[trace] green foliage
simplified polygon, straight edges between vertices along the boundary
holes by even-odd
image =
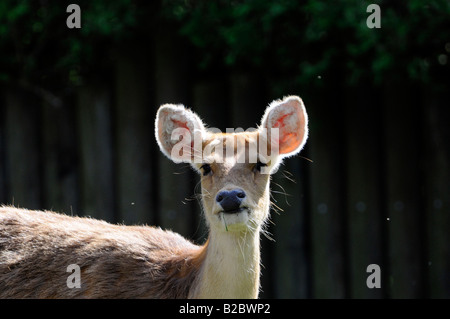
[[[435,83],[448,79],[450,47],[450,0],[411,0],[403,2],[361,0],[309,0],[301,2],[294,0],[263,1],[259,0],[222,0],[210,1],[188,0],[161,0],[157,3],[132,0],[77,0],[82,10],[82,27],[79,31],[66,28],[66,7],[71,2],[55,1],[1,0],[0,5],[0,82],[19,82],[24,80],[45,85],[81,85],[85,74],[92,74],[103,68],[107,69],[109,61],[105,57],[111,56],[111,48],[131,42],[145,42],[143,35],[150,39],[159,23],[175,23],[179,28],[179,32],[189,40],[197,50],[198,66],[202,69],[217,67],[253,71],[277,82],[282,79],[294,85],[321,85],[326,81],[332,81],[335,74],[344,74],[349,84],[358,83],[363,80],[375,83],[405,79]],[[381,29],[369,29],[366,24],[367,6],[373,2],[381,6]]]
[[[0,81],[7,82],[15,82],[38,83],[42,86],[58,84],[62,87],[69,85],[78,85],[82,83],[82,73],[87,73],[92,68],[99,68],[104,61],[105,49],[129,36],[131,28],[136,25],[138,15],[132,0],[101,1],[91,1],[83,0],[75,2],[81,7],[81,22],[83,27],[79,30],[66,28],[66,20],[70,13],[65,12],[69,2],[59,1],[43,2],[39,1],[15,0],[1,0],[0,5]]]
[[[212,63],[222,63],[229,66],[240,68],[245,67],[264,68],[268,74],[292,74],[298,83],[303,84],[314,82],[330,73],[336,72],[345,73],[350,84],[357,83],[363,79],[379,83],[383,81],[407,78],[414,81],[430,81],[432,76],[436,73],[448,72],[450,65],[439,63],[438,54],[449,54],[444,50],[446,43],[450,42],[450,0],[436,0],[430,1],[412,0],[394,4],[388,1],[309,0],[300,5],[297,0],[265,1],[252,0],[244,1],[224,0],[220,1],[164,0],[165,17],[179,21],[181,25],[180,32],[189,38],[194,45],[198,47],[203,55],[200,65],[206,68]],[[381,8],[381,29],[371,29],[366,26],[366,19],[371,13],[366,12],[367,6],[372,3],[377,3]]]

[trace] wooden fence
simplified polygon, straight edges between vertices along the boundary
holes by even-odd
[[[310,137],[301,156],[289,159],[272,179],[273,200],[280,209],[273,211],[269,231],[274,241],[263,237],[262,298],[450,298],[450,180],[449,119],[445,111],[449,99],[448,92],[425,86],[388,84],[377,88],[362,83],[355,87],[330,86],[305,91],[299,88],[282,93],[300,95],[304,100],[310,119]],[[85,79],[85,84],[64,98],[62,106],[56,106],[22,89],[7,87],[0,88],[0,202],[33,209],[50,209],[75,215],[88,215],[115,223],[160,225],[199,242],[205,239],[206,234],[198,199],[198,178],[187,164],[174,165],[160,153],[154,137],[154,118],[159,105],[165,103],[182,103],[194,109],[209,126],[223,130],[228,127],[256,127],[268,103],[276,98],[265,80],[255,74],[218,72],[206,74],[195,72],[184,43],[160,33],[149,46],[130,47],[112,52],[111,74]],[[378,264],[381,270],[381,288],[369,289],[366,284],[369,264]]]

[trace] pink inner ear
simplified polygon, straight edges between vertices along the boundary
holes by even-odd
[[[289,153],[293,151],[298,147],[299,143],[298,135],[295,133],[288,133],[284,135],[283,135],[279,142],[280,146],[280,150],[279,150],[281,154]]]
[[[293,131],[294,127],[290,127],[288,121],[291,116],[295,116],[295,112],[291,112],[283,115],[278,118],[273,125],[274,128],[279,128],[279,150],[280,154],[284,154],[292,152],[299,146],[300,140],[298,132]]]
[[[278,127],[283,128],[286,124],[284,122],[285,118],[293,114],[294,113],[290,113],[286,114],[282,116],[274,123],[273,127]]]
[[[190,131],[190,130],[187,125],[187,122],[178,121],[178,120],[171,119],[172,121],[176,126],[184,128]]]

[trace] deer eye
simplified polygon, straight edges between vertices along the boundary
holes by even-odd
[[[264,167],[265,167],[267,166],[268,165],[259,161],[255,164],[255,165],[253,169],[254,172],[261,172],[261,168]]]
[[[210,164],[203,164],[200,168],[202,171],[203,176],[207,176],[207,175],[211,174],[212,170]]]

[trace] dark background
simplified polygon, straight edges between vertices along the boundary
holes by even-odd
[[[262,298],[450,298],[450,175],[449,164],[450,4],[449,0],[392,2],[388,1],[255,1],[179,1],[85,0],[73,1],[81,7],[81,29],[67,29],[67,1],[5,1],[0,2],[0,203],[33,209],[48,209],[80,216],[86,215],[116,223],[157,225],[174,230],[199,243],[205,240],[206,232],[200,212],[198,178],[187,164],[174,165],[159,152],[154,136],[154,119],[158,106],[164,103],[181,103],[195,110],[209,126],[221,129],[256,127],[268,103],[287,95],[300,95],[304,101],[310,118],[310,137],[301,155],[288,159],[272,180],[274,206],[269,229],[271,240],[263,236]],[[367,6],[375,2],[381,7],[381,29],[371,29],[366,26]],[[380,264],[382,276],[381,289],[367,289],[368,264]]]

